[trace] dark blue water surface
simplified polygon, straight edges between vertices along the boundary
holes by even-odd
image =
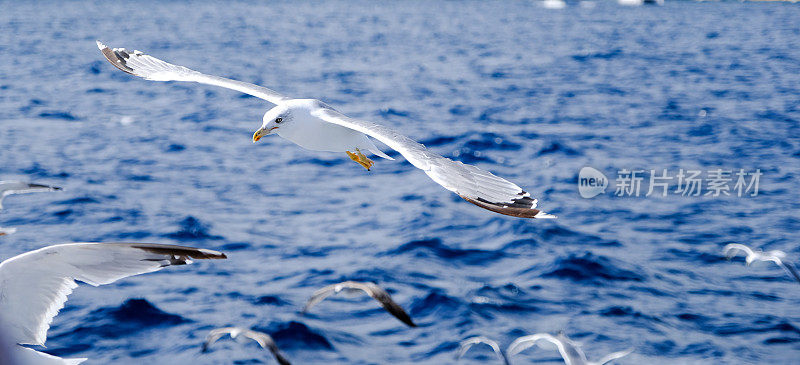
[[[48,351],[61,356],[90,357],[90,364],[161,364],[272,363],[254,344],[219,343],[208,355],[198,352],[206,331],[223,324],[250,327],[272,334],[289,359],[297,363],[452,363],[460,339],[481,333],[506,344],[524,333],[566,331],[594,360],[611,351],[636,347],[620,364],[791,363],[800,358],[800,287],[775,266],[746,268],[741,259],[729,263],[719,254],[724,243],[737,242],[786,251],[791,259],[800,260],[800,7],[790,4],[669,2],[663,7],[625,8],[611,2],[549,11],[533,2],[405,2],[260,3],[2,2],[0,21],[0,177],[61,185],[65,192],[9,197],[0,216],[0,225],[20,230],[0,240],[0,257],[6,258],[48,244],[78,241],[146,241],[197,246],[225,251],[230,259],[172,268],[98,288],[78,287],[49,331]],[[524,220],[490,213],[460,200],[404,161],[379,160],[370,173],[340,154],[307,151],[277,137],[250,142],[268,104],[229,90],[190,84],[149,82],[123,74],[104,61],[94,43],[97,38],[112,46],[142,49],[158,57],[202,71],[269,86],[290,96],[320,98],[345,113],[395,127],[439,153],[482,167],[526,187],[557,220]],[[758,197],[615,197],[613,181],[618,169],[762,170]],[[385,286],[421,327],[409,329],[365,298],[338,298],[322,303],[306,316],[297,312],[315,289],[340,280],[370,280]],[[599,169],[613,180],[605,195],[583,200],[577,190],[578,172],[584,165]],[[555,351],[533,348],[512,359],[519,363],[561,361]],[[463,362],[494,361],[487,348],[474,348]]]

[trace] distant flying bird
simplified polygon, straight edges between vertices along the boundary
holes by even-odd
[[[526,218],[556,218],[535,208],[538,201],[517,185],[474,166],[453,161],[430,151],[423,145],[414,141],[395,130],[372,122],[348,117],[317,99],[293,99],[266,88],[248,83],[205,74],[184,67],[171,64],[137,51],[132,52],[122,48],[111,49],[98,41],[97,44],[102,53],[111,64],[124,72],[153,81],[185,81],[218,86],[235,90],[266,100],[276,106],[265,113],[262,125],[253,135],[254,142],[269,134],[276,134],[304,148],[317,151],[344,152],[353,160],[368,170],[375,163],[362,153],[362,149],[387,159],[393,159],[380,151],[368,137],[372,137],[400,153],[413,165],[422,170],[437,183],[477,206],[502,214]]]
[[[499,345],[495,341],[488,338],[484,336],[476,336],[465,339],[461,342],[459,351],[458,356],[459,360],[473,345],[480,344],[485,344],[491,347],[500,360],[502,360],[505,365],[509,365],[508,359],[505,353],[500,349]]]
[[[783,261],[786,255],[785,252],[778,250],[773,250],[764,252],[760,249],[754,250],[747,246],[742,244],[737,244],[736,243],[726,245],[723,249],[724,254],[729,260],[734,257],[740,252],[746,253],[745,261],[748,266],[755,262],[763,262],[770,261],[782,267],[796,280],[800,283],[800,276],[797,270],[792,263]]]
[[[396,303],[386,291],[374,283],[366,282],[345,281],[340,283],[329,285],[315,292],[304,307],[303,312],[309,311],[312,307],[333,294],[337,294],[344,290],[349,292],[356,291],[362,291],[379,302],[385,310],[410,327],[417,327],[410,317],[400,305]]]
[[[37,192],[57,191],[62,190],[60,187],[58,187],[32,183],[28,183],[17,181],[0,181],[0,209],[3,209],[2,202],[7,195]]]
[[[512,356],[532,346],[542,339],[555,345],[567,365],[601,365],[625,356],[633,352],[633,348],[622,351],[612,353],[607,355],[596,362],[588,361],[586,355],[580,348],[580,344],[571,340],[562,332],[555,336],[545,333],[541,333],[525,336],[518,338],[511,344],[507,350],[508,356]]]
[[[0,211],[3,207],[2,202],[7,195],[29,193],[36,192],[57,191],[62,189],[58,187],[39,184],[21,182],[19,181],[0,181]],[[16,232],[16,228],[6,228],[0,227],[0,236],[12,234]]]
[[[225,254],[216,251],[171,245],[140,243],[69,243],[50,246],[18,255],[0,263],[0,312],[3,316],[0,330],[9,341],[23,345],[44,346],[50,324],[59,311],[63,308],[69,294],[78,286],[76,280],[95,286],[108,284],[129,276],[157,271],[167,266],[191,264],[193,259],[225,259]],[[21,363],[27,365],[66,364],[79,364],[87,359],[63,359],[22,346],[14,346],[13,356]]]
[[[579,344],[569,339],[565,334],[561,333],[555,336],[545,333],[539,333],[531,335],[518,337],[507,349],[505,353],[502,352],[496,342],[483,336],[478,336],[469,338],[461,342],[461,346],[458,357],[462,357],[471,346],[475,344],[482,343],[488,344],[503,361],[507,365],[509,364],[509,358],[534,345],[541,340],[548,341],[556,346],[566,365],[602,365],[631,353],[633,349],[612,353],[604,357],[596,362],[588,361]]]
[[[210,331],[203,345],[202,350],[204,352],[208,351],[209,347],[223,336],[230,335],[230,337],[238,342],[241,338],[248,338],[258,343],[262,348],[270,351],[278,362],[280,365],[290,365],[290,363],[281,353],[274,341],[272,337],[265,333],[239,327],[226,327],[222,328],[218,328]]]

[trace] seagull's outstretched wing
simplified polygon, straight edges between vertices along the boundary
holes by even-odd
[[[509,357],[517,354],[535,345],[540,340],[545,340],[550,342],[554,344],[559,347],[564,346],[558,339],[551,335],[547,333],[536,333],[538,334],[529,335],[520,337],[511,343],[507,349],[507,354]]]
[[[13,360],[17,362],[12,362],[11,365],[75,365],[80,364],[87,360],[87,358],[62,358],[21,346],[14,345],[12,352]],[[6,365],[6,362],[1,364]]]
[[[131,52],[123,48],[116,48],[112,49],[97,41],[97,46],[108,61],[113,65],[124,72],[150,80],[157,81],[179,81],[194,82],[228,88],[260,98],[276,105],[289,98],[273,90],[253,84],[201,73],[182,66],[174,65],[135,50]]]
[[[315,292],[304,307],[303,312],[307,312],[315,305],[322,301],[326,298],[344,289],[360,290],[372,297],[381,304],[384,309],[410,327],[416,327],[416,325],[402,307],[394,301],[388,293],[377,285],[373,283],[363,282],[347,281],[329,285],[320,289]]]
[[[16,228],[6,228],[0,227],[0,236],[11,234],[12,234],[16,232]]]
[[[743,244],[734,243],[732,244],[728,244],[723,247],[723,252],[728,260],[736,256],[739,252],[743,252],[746,256],[750,256],[754,255],[754,251],[749,247]]]
[[[460,359],[473,345],[480,344],[485,344],[491,347],[500,360],[502,360],[506,365],[510,364],[506,356],[502,351],[499,346],[495,341],[488,338],[484,336],[475,336],[466,339],[461,342],[459,352],[457,356]]]
[[[2,200],[7,196],[13,194],[18,194],[36,192],[42,192],[63,190],[60,187],[16,181],[0,181],[0,209],[2,209]]]
[[[129,276],[156,271],[171,265],[182,265],[192,263],[191,259],[222,259],[227,257],[223,254],[215,251],[180,246],[139,243],[72,243],[45,247],[16,256],[0,263],[0,310],[4,315],[4,326],[8,337],[17,344],[44,345],[47,331],[53,318],[64,305],[68,296],[77,285],[76,280],[95,286],[107,284]]]
[[[607,363],[611,361],[628,355],[634,351],[634,350],[635,349],[631,348],[629,349],[612,353],[607,355],[599,360],[596,364],[602,365]]]
[[[800,276],[796,268],[792,263],[781,260],[779,265],[785,269],[793,278],[799,282],[800,282]]]
[[[290,363],[282,354],[273,339],[268,334],[240,327],[225,327],[223,328],[218,328],[210,331],[202,347],[202,351],[205,352],[209,349],[211,345],[222,337],[229,334],[233,337],[242,336],[254,340],[264,349],[269,350],[276,359],[280,365],[290,365]]]
[[[273,338],[269,335],[265,333],[246,329],[241,334],[252,339],[258,343],[261,347],[270,351],[273,355],[280,365],[290,365],[290,362],[283,356]]]
[[[537,200],[517,185],[474,166],[451,160],[428,150],[425,146],[401,134],[393,129],[371,122],[348,117],[323,104],[311,114],[327,122],[343,126],[368,135],[378,140],[400,153],[413,165],[422,170],[434,181],[468,201],[480,207],[502,214],[525,218],[554,218],[556,217],[536,209]]]
[[[211,345],[212,345],[218,340],[222,337],[231,333],[236,327],[225,327],[223,328],[219,328],[211,330],[207,336],[202,346],[202,352],[207,352]]]

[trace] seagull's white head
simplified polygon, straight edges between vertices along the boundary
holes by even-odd
[[[289,106],[283,105],[279,105],[264,113],[262,126],[253,134],[253,141],[254,143],[263,137],[272,133],[280,128],[285,128],[291,124],[292,116]]]

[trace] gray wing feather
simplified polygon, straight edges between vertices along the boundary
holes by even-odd
[[[416,327],[410,317],[400,305],[396,303],[386,291],[373,283],[365,282],[347,281],[329,285],[320,289],[315,292],[304,307],[303,312],[307,312],[312,307],[337,292],[337,288],[342,289],[353,289],[362,291],[380,303],[383,308],[391,314],[410,327]]]
[[[211,330],[207,336],[202,346],[202,352],[207,352],[211,345],[212,345],[222,337],[230,333],[232,328],[233,327],[226,327],[224,328],[220,328]]]
[[[245,330],[242,334],[248,337],[259,343],[261,347],[270,351],[277,360],[279,364],[284,365],[290,365],[290,362],[283,356],[273,338],[269,335],[265,333],[257,331],[249,330]]]
[[[613,360],[626,356],[634,351],[634,350],[635,349],[631,348],[629,349],[612,353],[607,355],[599,360],[597,363],[598,364],[602,365],[607,363]]]
[[[556,218],[535,208],[538,201],[517,185],[474,166],[451,160],[428,150],[425,146],[405,136],[391,128],[367,121],[347,117],[320,101],[320,107],[311,113],[327,122],[339,125],[364,133],[380,141],[400,153],[413,165],[422,170],[434,181],[468,201],[483,208],[502,214],[527,218]]]
[[[461,342],[459,352],[457,356],[460,359],[473,345],[480,344],[485,344],[491,347],[492,349],[498,357],[500,359],[507,365],[509,364],[507,357],[503,352],[495,341],[488,338],[484,336],[475,336],[466,339]]]
[[[19,194],[37,192],[57,191],[62,190],[60,187],[46,185],[34,183],[28,183],[17,181],[0,181],[0,209],[2,209],[2,201],[6,196],[14,194]]]
[[[380,303],[384,309],[394,316],[402,322],[411,327],[417,327],[405,310],[397,303],[392,298],[389,293],[374,283],[359,283],[366,287],[366,291],[369,295]]]
[[[289,98],[273,90],[249,83],[201,73],[182,66],[171,64],[138,51],[129,51],[123,48],[110,48],[98,41],[97,44],[102,53],[109,62],[122,71],[132,75],[155,81],[177,81],[194,82],[227,88],[242,92],[262,99],[276,105]]]
[[[781,261],[780,266],[784,268],[793,278],[799,282],[800,282],[800,275],[799,275],[797,270],[793,264],[789,262]]]
[[[304,307],[302,312],[308,312],[311,308],[325,299],[335,293],[335,288],[337,284],[332,284],[315,291]]]

